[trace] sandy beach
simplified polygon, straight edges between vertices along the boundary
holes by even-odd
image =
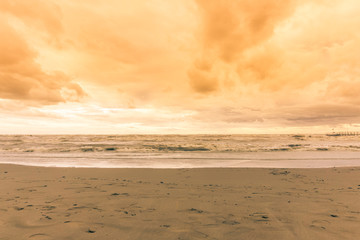
[[[132,239],[220,239],[318,239],[358,239],[360,232],[360,168],[297,169],[119,169],[55,168],[33,167],[10,165],[0,165],[0,240],[33,239]]]

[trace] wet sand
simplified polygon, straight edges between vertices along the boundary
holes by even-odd
[[[234,239],[327,239],[358,239],[360,235],[360,168],[296,169],[169,169],[97,169],[32,167],[11,165],[0,165],[0,240],[33,239],[112,239],[132,240],[139,239],[175,239],[179,240],[192,239],[217,239],[221,240]]]

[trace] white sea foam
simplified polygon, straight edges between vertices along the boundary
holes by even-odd
[[[38,166],[71,167],[127,168],[195,168],[218,167],[246,167],[301,168],[360,166],[360,149],[359,136],[340,136],[336,137],[323,135],[210,135],[117,135],[113,136],[103,135],[72,135],[40,136],[2,135],[0,139],[0,163],[5,163]]]

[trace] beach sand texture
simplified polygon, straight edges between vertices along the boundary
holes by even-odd
[[[296,169],[117,169],[52,168],[0,165],[0,240],[30,239],[34,240],[47,239],[120,239],[124,240],[147,239],[175,239],[179,240],[194,239],[287,239],[327,239],[359,239],[360,233],[360,168]]]

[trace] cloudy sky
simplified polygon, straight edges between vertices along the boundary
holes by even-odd
[[[317,133],[348,130],[360,130],[360,1],[355,0],[175,0],[104,0],[0,0],[0,134],[31,134],[92,133],[117,134],[140,133],[289,133],[302,132]]]

